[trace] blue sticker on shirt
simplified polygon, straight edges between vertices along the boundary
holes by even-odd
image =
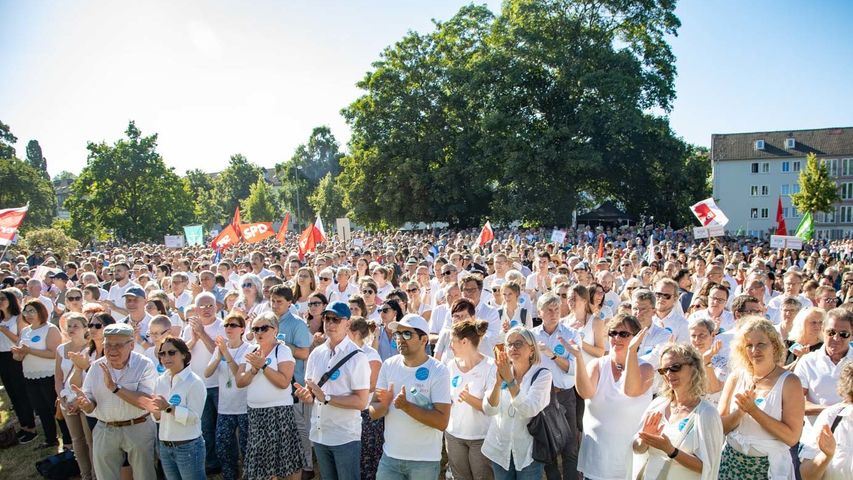
[[[565,349],[563,345],[562,344],[558,344],[553,350],[556,355],[560,355],[561,356],[565,354]]]
[[[508,384],[506,382],[502,382],[501,387],[502,390],[506,390],[508,388]]]
[[[268,365],[270,365],[272,363],[272,359],[268,357],[265,360],[265,364]]]
[[[429,375],[429,369],[425,367],[420,367],[422,368],[418,368],[415,374],[416,379],[419,380],[423,381],[428,379]]]
[[[180,405],[181,401],[181,396],[177,394],[173,394],[169,399],[169,404],[175,406]]]
[[[760,407],[765,403],[765,399],[763,398],[756,398],[755,400],[755,404],[759,407]]]
[[[645,355],[651,354],[653,350],[653,348],[651,347],[647,349],[646,350],[644,354]]]
[[[391,340],[390,344],[391,348],[396,350],[397,348],[397,344],[395,340]]]
[[[453,387],[458,387],[460,380],[461,377],[458,375],[453,377],[451,382]]]
[[[510,323],[511,328],[512,327],[514,327],[518,326],[518,321],[514,320],[513,319]]]
[[[335,380],[339,378],[341,374],[341,373],[339,369],[337,369],[330,375],[329,379],[331,380]]]
[[[525,303],[525,299],[526,298],[523,297],[519,298],[519,304],[523,304],[522,305]]]
[[[41,339],[42,338],[38,335],[31,337],[31,341],[34,342],[39,342]]]
[[[664,330],[668,331],[671,335],[673,332],[673,330],[669,327],[664,327]]]
[[[679,431],[683,431],[683,430],[686,426],[688,422],[688,418],[684,418],[679,422],[678,427]]]
[[[165,367],[161,364],[158,363],[157,367],[156,365],[156,370],[158,374],[162,374],[166,371]]]
[[[280,333],[276,335],[276,339],[281,342],[284,342],[286,337],[284,333]]]

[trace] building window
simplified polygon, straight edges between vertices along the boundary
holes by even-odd
[[[800,192],[800,185],[798,184],[793,184],[792,187],[792,194],[795,194]]]
[[[789,208],[787,207],[783,207],[783,217],[788,218],[789,218]]]
[[[783,161],[781,165],[781,169],[782,173],[789,173],[790,171],[790,162],[786,161]]]
[[[758,196],[759,188],[757,185],[752,185],[750,188],[750,196]]]
[[[851,170],[853,170],[853,159],[849,158],[844,158],[846,159],[842,159],[841,174],[841,176],[847,176],[851,175]]]
[[[759,174],[759,163],[755,162],[751,163],[751,173],[757,174],[758,172]]]
[[[790,187],[790,185],[788,184],[782,184],[781,187],[781,194],[784,195],[789,195]]]
[[[759,218],[758,217],[758,209],[756,208],[751,208],[750,213],[750,218],[755,219]]]
[[[840,184],[840,195],[842,200],[848,200],[853,199],[853,183],[848,182]]]
[[[766,208],[762,208],[761,211],[761,218],[765,219],[769,217],[769,210]]]
[[[793,164],[793,170],[795,173],[800,171],[801,167],[801,161],[794,161]]]
[[[822,165],[826,166],[828,174],[831,176],[838,176],[838,159],[822,159],[821,162]]]
[[[845,224],[853,223],[853,206],[841,206],[839,209],[839,215],[838,222],[841,223],[847,223]]]
[[[769,194],[769,187],[766,185],[762,185],[761,188],[761,195],[764,196],[768,196]]]
[[[770,171],[770,163],[768,162],[763,162],[761,165],[761,172],[764,173],[769,173]]]

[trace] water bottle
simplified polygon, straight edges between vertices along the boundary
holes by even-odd
[[[423,394],[416,388],[412,387],[410,391],[412,399],[411,398],[412,402],[422,408],[429,409],[433,409],[433,404],[428,397]]]

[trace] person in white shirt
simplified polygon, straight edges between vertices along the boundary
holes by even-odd
[[[201,417],[207,395],[204,383],[189,367],[191,356],[190,350],[183,340],[173,337],[167,337],[159,344],[157,353],[161,364],[166,368],[166,372],[158,378],[154,391],[152,415],[159,424],[159,458],[167,480],[205,480],[205,444],[201,428]]]
[[[127,311],[125,308],[125,302],[124,295],[127,290],[134,287],[141,288],[141,286],[130,280],[130,268],[128,264],[124,262],[119,262],[111,266],[114,271],[113,281],[107,297],[99,302],[118,320],[122,317],[127,315]]]
[[[245,330],[245,318],[237,312],[226,315],[222,322],[225,335],[216,337],[215,342],[217,347],[205,371],[205,377],[209,378],[215,375],[218,380],[218,397],[216,431],[216,451],[222,470],[222,475],[225,480],[236,480],[238,476],[238,453],[245,458],[248,433],[247,394],[246,388],[240,388],[235,384],[239,366],[251,344],[242,341]]]
[[[489,334],[493,337],[497,337],[501,329],[501,323],[498,310],[490,306],[482,297],[483,282],[482,277],[478,274],[469,274],[459,279],[459,286],[462,293],[462,297],[470,300],[476,307],[476,318],[489,322]]]
[[[788,270],[783,277],[783,290],[782,294],[772,298],[768,303],[768,307],[776,309],[780,309],[782,300],[790,297],[797,298],[800,302],[803,308],[808,308],[813,306],[812,302],[806,295],[802,293],[803,280],[801,272],[793,270]]]
[[[484,412],[491,419],[481,452],[491,461],[494,477],[500,479],[541,479],[545,465],[532,459],[533,438],[527,429],[527,424],[549,404],[551,392],[552,378],[550,370],[540,365],[540,353],[534,334],[526,328],[519,326],[511,329],[507,334],[503,349],[499,348],[495,351],[496,372],[482,402]]]
[[[258,251],[252,251],[250,258],[252,270],[251,274],[252,273],[258,276],[262,280],[267,277],[275,274],[273,272],[265,267],[265,258],[264,254]]]
[[[823,410],[812,429],[804,431],[800,456],[801,461],[800,472],[804,480],[847,480],[853,477],[853,362],[847,362],[841,369],[837,387],[837,393],[843,401]]]
[[[326,341],[315,348],[308,357],[305,375],[305,387],[295,383],[296,394],[301,402],[313,403],[314,413],[311,417],[310,436],[322,478],[359,480],[362,429],[361,410],[367,407],[370,384],[370,370],[367,356],[348,338],[351,311],[345,302],[335,302],[328,305],[323,314],[323,322]]]
[[[688,319],[688,324],[697,319],[709,319],[713,321],[717,327],[717,334],[724,333],[735,328],[735,320],[731,311],[725,309],[729,299],[729,289],[721,285],[716,285],[708,291],[708,300],[709,306],[705,309],[696,311]]]
[[[126,456],[136,478],[156,478],[154,457],[156,436],[154,423],[150,419],[149,411],[157,377],[153,364],[146,357],[133,351],[133,328],[127,324],[115,323],[104,328],[104,356],[92,362],[88,373],[83,382],[83,387],[72,386],[72,390],[77,394],[77,407],[88,415],[97,418],[98,422],[93,431],[93,448],[96,477],[103,479],[117,479]]]
[[[350,296],[360,293],[357,285],[353,282],[349,282],[352,276],[352,270],[346,266],[338,267],[337,273],[335,275],[337,282],[338,283],[329,285],[326,295],[330,303],[331,302],[338,302],[336,301],[348,302]],[[323,274],[321,271],[321,277]]]
[[[404,479],[408,480],[437,478],[440,471],[442,434],[449,422],[451,401],[449,373],[447,367],[426,354],[428,323],[420,316],[409,314],[389,325],[392,331],[400,353],[385,360],[381,368],[370,410],[371,419],[385,418],[385,443],[376,478],[380,480]]]
[[[43,294],[44,290],[44,286],[43,282],[37,279],[30,279],[27,283],[27,292],[29,299],[40,301],[47,308],[48,312],[53,313],[55,306],[52,300]]]
[[[654,294],[655,296],[655,314],[653,318],[653,322],[671,333],[673,342],[681,344],[689,344],[688,322],[676,306],[678,299],[677,295],[678,289],[677,283],[669,278],[665,278],[656,282]]]
[[[304,457],[294,415],[291,382],[295,366],[295,360],[289,347],[277,340],[278,330],[278,319],[273,312],[264,312],[252,320],[251,330],[256,342],[255,350],[246,353],[237,375],[237,387],[247,387],[247,399],[249,422],[247,453],[244,461],[246,477],[250,479],[267,479],[271,477],[290,480],[300,480],[304,462]]]
[[[453,325],[462,321],[475,319],[475,308],[471,301],[465,298],[460,298],[454,302],[451,308],[451,323],[444,328],[439,334],[439,338],[435,345],[434,356],[441,362],[446,363],[447,360],[453,357],[453,351],[449,348],[452,338],[452,331]],[[487,355],[491,355],[493,347],[498,341],[496,337],[486,332],[478,343],[478,348],[480,352]]]
[[[187,288],[190,280],[188,275],[183,272],[177,272],[172,275],[171,288],[171,293],[169,293],[169,297],[171,305],[179,314],[184,319],[186,312],[193,302],[193,297],[191,292]]]
[[[633,292],[632,297],[632,313],[640,323],[642,329],[646,329],[646,333],[641,344],[639,352],[641,360],[645,361],[652,364],[657,369],[660,359],[660,353],[667,343],[670,343],[673,336],[671,332],[653,323],[652,319],[655,313],[655,308],[656,300],[655,296],[650,290],[638,289]]]

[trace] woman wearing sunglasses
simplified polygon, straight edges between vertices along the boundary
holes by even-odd
[[[74,312],[75,313],[82,313],[83,303],[83,294],[81,289],[75,287],[71,287],[66,292],[65,299],[65,303],[66,313]]]
[[[588,401],[583,415],[583,436],[579,453],[578,469],[586,478],[605,479],[622,479],[629,475],[632,467],[631,448],[633,433],[628,425],[638,425],[642,416],[652,399],[653,367],[639,359],[638,350],[646,333],[646,329],[642,329],[638,319],[632,315],[618,314],[607,322],[606,329],[610,342],[610,353],[587,364],[580,346],[573,344],[565,345],[577,361],[576,372],[576,388],[580,397]]]
[[[263,289],[262,280],[256,275],[252,273],[247,273],[240,277],[241,294],[236,303],[234,309],[242,313],[247,318],[251,318],[268,309],[263,297]]]
[[[216,452],[222,468],[222,475],[225,480],[237,480],[238,453],[245,458],[248,433],[247,394],[246,389],[237,386],[236,378],[240,364],[250,345],[242,341],[245,330],[245,318],[236,312],[226,316],[222,323],[225,331],[225,337],[220,336],[215,339],[216,349],[205,371],[205,377],[218,376],[218,399],[216,433]]]
[[[158,357],[166,372],[157,379],[154,392],[152,415],[159,424],[159,456],[167,480],[205,480],[205,442],[202,435],[201,418],[207,396],[207,392],[204,383],[190,368],[191,354],[190,349],[184,341],[178,338],[170,336],[159,342]]]
[[[249,424],[248,442],[245,459],[245,476],[250,480],[266,480],[271,478],[296,480],[300,478],[303,467],[304,457],[294,415],[291,381],[295,366],[295,360],[289,347],[277,340],[278,320],[273,312],[264,312],[252,321],[251,328],[256,344],[255,349],[245,354],[237,374],[237,387],[247,387],[247,400]]]
[[[376,304],[378,287],[375,281],[369,277],[361,277],[359,281],[360,292],[366,306],[366,310],[362,315],[368,320],[379,321],[380,317],[378,309]]]
[[[11,289],[0,290],[0,378],[10,399],[21,429],[17,436],[18,440],[22,443],[30,443],[37,435],[33,409],[25,390],[22,363],[13,359],[12,347],[16,346],[20,339],[19,334],[27,325],[22,316],[18,298]]]
[[[643,471],[642,479],[689,479],[716,480],[724,437],[721,419],[714,405],[702,398],[705,393],[706,380],[702,357],[695,348],[684,345],[671,345],[663,351],[658,372],[663,378],[660,393],[643,415],[642,428],[635,437],[633,447],[635,454],[648,453],[648,459]]]
[[[321,293],[312,293],[308,298],[306,305],[308,311],[304,314],[304,318],[308,326],[309,331],[313,337],[312,348],[317,345],[321,344],[325,341],[323,319],[323,312],[328,302],[327,297]],[[294,292],[294,299],[297,297]]]
[[[308,316],[310,307],[308,306],[309,298],[317,289],[313,271],[307,267],[299,268],[295,279],[294,296],[294,302],[299,312],[299,316]]]
[[[404,314],[402,307],[397,300],[386,300],[378,310],[379,316],[378,327],[380,332],[376,335],[377,343],[377,349],[383,361],[399,353],[397,347],[397,343],[390,328],[391,322],[398,322],[403,318]]]

